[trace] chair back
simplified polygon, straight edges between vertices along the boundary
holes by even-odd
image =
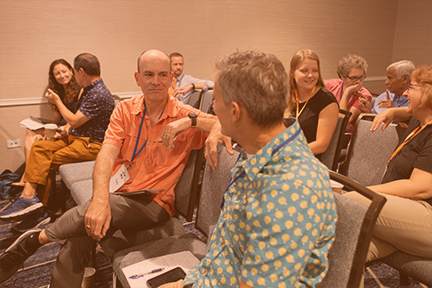
[[[358,183],[344,176],[333,171],[330,171],[330,178],[342,184],[346,187],[357,192],[371,200],[369,207],[363,205],[351,199],[344,197],[337,193],[333,193],[336,204],[338,219],[336,225],[336,233],[335,240],[328,253],[329,263],[329,268],[325,277],[321,283],[316,287],[331,287],[335,288],[342,287],[359,287],[363,272],[373,230],[378,216],[386,200],[384,197],[372,191]]]
[[[209,91],[204,92],[202,96],[200,107],[199,109],[203,112],[206,113],[208,113],[208,111],[211,105],[213,98],[212,90],[207,90]]]
[[[203,160],[204,148],[199,149],[191,151],[188,161],[181,175],[181,176],[174,189],[175,195],[175,208],[178,214],[182,216],[188,221],[192,221],[193,215],[194,210],[198,192],[201,168],[203,164]]]
[[[329,144],[326,151],[321,155],[320,160],[325,165],[331,170],[336,171],[338,164],[342,148],[342,144],[347,124],[352,113],[341,109],[339,109],[339,115],[336,127],[333,133],[333,135]]]
[[[196,220],[195,227],[206,236],[209,237],[209,231],[211,226],[216,224],[220,215],[222,199],[225,191],[231,179],[230,172],[234,166],[240,152],[234,151],[234,155],[230,155],[223,144],[219,144],[218,149],[219,163],[218,168],[214,171],[207,162],[204,171],[202,184]]]
[[[189,99],[189,103],[188,104],[193,107],[197,109],[199,109],[203,92],[200,88],[199,90],[195,90],[191,95]]]
[[[343,170],[341,173],[365,186],[380,184],[388,161],[398,143],[398,137],[395,126],[391,124],[382,132],[382,124],[373,134],[370,130],[375,114],[360,114],[355,127],[349,147]]]

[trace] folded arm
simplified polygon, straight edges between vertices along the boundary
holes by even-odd
[[[415,200],[423,200],[427,199],[432,198],[432,173],[431,173],[415,168],[412,173],[409,179],[398,180],[379,185],[369,186],[368,188],[376,192],[407,198]]]

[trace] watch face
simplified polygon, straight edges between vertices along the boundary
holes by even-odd
[[[193,113],[192,113],[188,115],[190,118],[194,118],[198,116],[197,115]]]

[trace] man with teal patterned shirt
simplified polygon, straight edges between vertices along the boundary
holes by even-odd
[[[296,119],[291,118],[284,122],[283,113],[288,104],[288,77],[281,62],[273,55],[254,52],[236,52],[217,61],[218,72],[213,93],[214,99],[214,109],[220,123],[215,125],[207,141],[206,158],[215,170],[218,164],[215,149],[218,141],[227,141],[226,135],[230,137],[242,147],[242,153],[231,173],[232,180],[224,196],[224,201],[220,217],[211,238],[205,258],[188,272],[185,279],[172,286],[177,287],[193,285],[193,287],[313,287],[323,280],[328,268],[327,253],[334,239],[336,219],[336,207],[329,182],[328,169],[317,160],[311,151]]]

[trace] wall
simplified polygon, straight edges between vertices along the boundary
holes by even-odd
[[[89,52],[98,56],[102,66],[102,77],[113,93],[140,91],[133,80],[137,56],[145,49],[157,48],[169,53],[177,50],[185,55],[185,72],[201,78],[215,79],[214,61],[221,56],[236,50],[254,49],[276,54],[288,69],[290,57],[299,49],[306,48],[314,49],[321,58],[323,78],[327,79],[336,77],[336,61],[348,53],[360,54],[369,62],[368,78],[364,85],[373,92],[380,93],[384,88],[385,67],[393,60],[393,54],[398,51],[394,46],[400,42],[394,37],[405,37],[396,30],[399,26],[398,7],[405,1],[391,0],[377,1],[373,0],[357,1],[332,0],[328,1],[312,0],[299,1],[291,0],[268,1],[258,0],[185,0],[181,1],[119,0],[77,0],[73,1],[59,0],[34,1],[30,0],[0,0],[0,159],[0,171],[6,168],[15,169],[24,161],[23,148],[6,149],[6,140],[24,138],[24,129],[17,126],[20,121],[29,116],[49,116],[49,110],[45,105],[8,105],[10,98],[22,104],[43,102],[42,94],[47,83],[47,69],[53,59],[64,58],[70,62],[80,52]]]
[[[432,65],[432,19],[431,15],[432,11],[432,1],[425,0],[423,1],[399,1],[398,18],[396,28],[395,39],[393,49],[392,61],[397,61],[405,59],[413,61],[416,66],[427,64]]]

